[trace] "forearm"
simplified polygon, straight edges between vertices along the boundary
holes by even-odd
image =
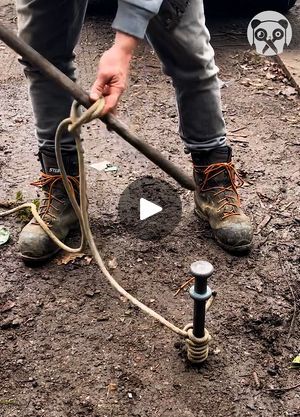
[[[124,53],[131,57],[139,42],[139,39],[133,36],[126,33],[120,32],[122,31],[117,31],[115,37],[114,46]]]

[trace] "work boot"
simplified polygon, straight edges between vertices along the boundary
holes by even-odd
[[[195,211],[198,216],[208,221],[213,231],[214,236],[218,244],[229,252],[238,253],[246,252],[250,249],[253,237],[253,229],[249,217],[245,215],[240,206],[240,200],[237,189],[243,182],[236,172],[231,159],[232,152],[230,146],[225,146],[206,152],[192,153],[192,157],[194,166],[194,177],[196,185],[195,198]]]
[[[70,231],[78,227],[78,220],[70,202],[66,191],[64,187],[58,166],[55,157],[40,154],[40,158],[42,169],[40,179],[32,184],[41,188],[43,192],[43,197],[40,203],[39,214],[44,221],[55,235],[63,242]],[[19,238],[19,245],[21,257],[25,262],[32,263],[41,263],[53,257],[60,249],[44,231],[34,218],[23,228]],[[79,194],[79,184],[77,155],[72,154],[64,158],[64,162],[70,185],[72,185],[76,197],[78,198]]]

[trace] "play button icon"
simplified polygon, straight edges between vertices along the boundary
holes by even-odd
[[[158,206],[158,205],[151,202],[143,198],[141,198],[140,201],[140,220],[144,220],[155,215],[156,214],[162,211],[162,207]]]
[[[122,194],[119,201],[118,212],[121,225],[125,227],[128,232],[132,233],[142,240],[158,240],[172,232],[179,222],[181,218],[181,212],[182,206],[180,197],[175,188],[165,181],[148,176],[136,180],[127,187]]]

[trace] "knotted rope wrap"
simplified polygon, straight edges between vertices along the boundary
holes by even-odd
[[[87,110],[81,114],[79,104],[75,101],[72,106],[70,117],[62,121],[57,128],[55,140],[55,149],[57,162],[61,172],[62,180],[70,201],[79,220],[81,232],[81,243],[79,248],[72,248],[66,245],[58,239],[39,215],[37,211],[36,206],[32,203],[27,203],[6,212],[0,213],[0,218],[18,211],[24,208],[30,208],[35,219],[45,232],[61,249],[74,254],[82,251],[87,241],[93,256],[104,276],[108,280],[112,287],[133,304],[139,308],[146,314],[153,318],[172,331],[185,339],[188,353],[188,359],[195,364],[201,363],[207,358],[208,352],[208,344],[211,338],[207,330],[203,339],[198,339],[194,337],[191,324],[187,326],[183,329],[179,328],[156,312],[138,300],[125,290],[113,277],[107,269],[98,250],[91,232],[88,216],[88,210],[87,187],[84,163],[84,151],[80,134],[81,127],[84,123],[88,123],[100,116],[105,103],[104,98],[100,98]],[[80,190],[80,202],[78,203],[68,179],[63,160],[61,150],[61,138],[66,131],[71,132],[74,136],[77,148],[79,166]],[[207,311],[213,300],[213,298],[207,302]]]
[[[196,338],[193,333],[193,324],[189,324],[183,329],[187,332],[187,336],[185,340],[186,344],[187,352],[187,356],[189,361],[195,364],[199,364],[203,363],[207,359],[209,352],[209,342],[211,341],[211,337],[206,328],[205,330],[205,334],[203,338]]]

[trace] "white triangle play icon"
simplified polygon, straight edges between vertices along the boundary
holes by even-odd
[[[162,207],[159,206],[143,198],[141,198],[140,201],[140,220],[144,220],[162,211]]]

